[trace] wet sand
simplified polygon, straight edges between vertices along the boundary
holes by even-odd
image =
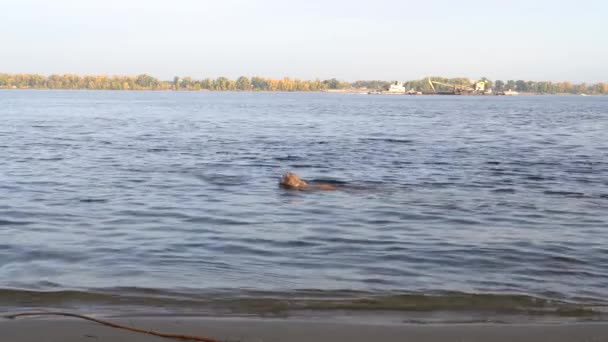
[[[155,318],[111,319],[111,321],[150,330],[208,337],[223,341],[262,342],[286,341],[295,342],[334,342],[338,341],[361,342],[375,341],[394,342],[414,341],[419,342],[459,341],[474,342],[528,342],[571,342],[580,341],[593,342],[608,341],[608,323],[538,324],[407,324],[400,325],[359,324],[331,322],[267,319]],[[72,319],[22,318],[15,320],[0,320],[0,341],[5,342],[118,342],[122,341],[137,342],[171,341],[172,340],[127,331],[104,326],[91,322]]]

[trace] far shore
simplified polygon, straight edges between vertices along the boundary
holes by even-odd
[[[96,91],[127,92],[184,92],[195,93],[199,92],[210,93],[320,93],[343,94],[367,94],[373,90],[367,89],[332,89],[316,91],[280,91],[258,90],[210,90],[206,89],[194,90],[182,89],[178,90],[170,89],[125,89],[121,90],[109,89],[62,89],[40,88],[14,88],[0,87],[0,91],[4,90],[13,91]],[[590,96],[597,97],[606,95],[591,94],[593,95],[566,93],[543,93],[521,92],[514,96],[539,96],[543,95],[552,96]],[[383,92],[385,93],[374,93],[374,95],[385,95],[389,96],[406,95],[409,97],[424,96],[497,96],[494,94],[483,95],[479,94],[465,95],[452,95],[430,94],[417,94],[395,93]]]
[[[261,319],[225,318],[221,319],[184,317],[158,318],[126,318],[109,319],[117,323],[167,333],[194,335],[223,341],[258,342],[335,342],[339,341],[360,342],[378,341],[387,342],[403,342],[407,341],[424,342],[456,341],[479,342],[550,342],[605,341],[608,334],[608,323],[528,324],[384,324],[376,322],[365,324],[357,324],[316,320],[310,321],[283,319]],[[23,318],[15,320],[0,319],[1,341],[20,342],[59,341],[66,342],[108,342],[113,341],[150,342],[173,341],[168,339],[109,327],[86,321],[71,319]]]

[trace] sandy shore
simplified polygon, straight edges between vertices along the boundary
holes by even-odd
[[[219,319],[197,318],[119,318],[111,321],[152,330],[209,337],[225,341],[260,342],[284,341],[299,342],[334,342],[338,341],[363,342],[375,341],[394,342],[414,341],[418,342],[459,341],[474,342],[511,341],[524,342],[571,342],[578,341],[595,342],[608,341],[608,323],[548,324],[512,324],[498,325],[494,324],[398,325],[337,323],[333,322],[263,319]],[[23,318],[15,320],[0,320],[0,341],[5,342],[119,342],[170,341],[172,340],[107,327],[91,322],[70,319]]]

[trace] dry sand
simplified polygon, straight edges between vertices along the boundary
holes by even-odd
[[[495,341],[514,342],[573,342],[577,341],[594,342],[608,341],[608,323],[536,324],[470,324],[420,325],[410,324],[396,325],[339,323],[333,322],[268,319],[220,319],[198,318],[119,318],[111,321],[152,330],[210,337],[225,341],[260,342],[266,341],[311,342],[339,341],[360,342],[398,342],[410,341],[423,342],[451,341],[468,342],[491,342]],[[22,318],[15,320],[0,320],[0,342],[117,342],[172,341],[172,340],[106,327],[95,323],[73,319]]]

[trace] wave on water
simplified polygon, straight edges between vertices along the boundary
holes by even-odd
[[[453,318],[462,315],[477,315],[489,320],[504,321],[504,317],[516,317],[530,319],[544,319],[594,321],[603,321],[607,319],[608,308],[602,303],[560,301],[524,295],[510,294],[481,294],[457,292],[419,293],[381,293],[350,291],[299,290],[288,292],[220,290],[197,292],[190,290],[175,291],[141,288],[113,288],[92,290],[52,290],[48,291],[11,289],[0,289],[0,308],[4,311],[20,311],[34,309],[86,310],[101,313],[140,315],[261,316],[281,317],[305,315],[310,313],[329,314],[347,313],[364,315],[382,312],[400,315],[413,319],[430,314],[444,313]]]
[[[359,140],[366,142],[379,142],[403,144],[410,144],[414,142],[413,140],[409,139],[389,138],[362,138]]]

